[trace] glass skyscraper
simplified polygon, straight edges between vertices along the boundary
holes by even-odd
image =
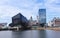
[[[39,23],[42,24],[46,24],[46,9],[39,9],[39,13],[38,11],[39,15]]]

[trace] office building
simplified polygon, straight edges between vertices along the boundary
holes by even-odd
[[[12,23],[9,24],[9,26],[24,26],[28,25],[28,21],[27,18],[20,13],[18,13],[18,14],[12,17]]]
[[[41,25],[45,25],[46,23],[46,9],[39,9],[39,13],[38,11],[39,17],[39,22]]]

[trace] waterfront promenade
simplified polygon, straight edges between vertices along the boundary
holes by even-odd
[[[37,28],[30,28],[33,30],[51,30],[60,31],[60,27],[45,27],[47,28],[43,27],[39,27]]]
[[[51,30],[60,31],[60,27],[33,27],[30,29],[27,30]],[[18,31],[23,29],[20,28],[22,27],[4,27],[6,28],[2,27],[1,26],[0,31],[5,30],[13,30],[11,31],[16,30]]]

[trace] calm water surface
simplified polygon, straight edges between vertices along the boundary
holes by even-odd
[[[14,31],[0,31],[0,38],[60,38],[60,31],[47,30],[27,30],[25,31],[16,31],[18,32]]]

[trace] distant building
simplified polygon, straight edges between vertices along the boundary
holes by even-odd
[[[38,24],[39,23],[35,20],[31,21],[29,23],[30,26],[37,26]]]
[[[33,24],[33,20],[32,15],[29,20],[29,25],[32,26]]]
[[[29,25],[32,26],[37,26],[39,22],[38,17],[37,15],[37,20],[33,20],[32,16],[31,16],[29,21]]]
[[[48,22],[49,26],[53,26],[51,27],[55,26],[60,27],[60,18],[56,17],[54,17],[52,21],[51,20],[50,25]]]
[[[40,23],[36,21],[38,20],[34,20],[33,23],[33,25],[38,26],[39,24]]]
[[[39,16],[37,16],[37,20],[36,20],[38,24],[39,22]]]
[[[45,25],[46,23],[46,9],[39,9],[39,13],[38,11],[39,15],[39,21],[41,25]]]
[[[60,18],[54,18],[53,21],[53,25],[56,26],[60,26]]]
[[[0,23],[0,27],[2,27],[7,26],[7,23]]]
[[[49,21],[48,24],[48,26],[52,27],[53,25],[54,27],[53,22],[54,21]]]
[[[30,21],[33,21],[32,15],[30,18]]]

